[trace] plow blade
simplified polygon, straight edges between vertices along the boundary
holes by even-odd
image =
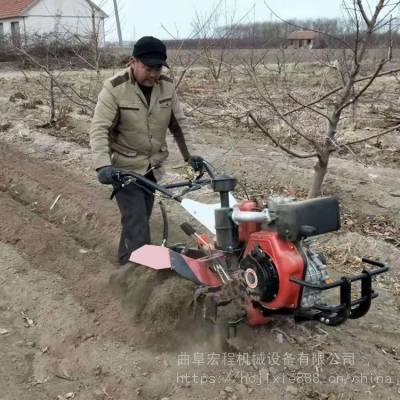
[[[171,264],[170,249],[166,247],[159,246],[153,245],[145,245],[132,252],[129,260],[132,262],[143,265],[156,270],[167,269],[171,269]]]
[[[181,276],[199,285],[220,286],[221,282],[220,280],[209,267],[211,265],[224,256],[220,253],[195,259],[179,253],[172,250],[167,247],[152,245],[145,245],[133,252],[130,257],[130,261],[156,270],[171,269]]]

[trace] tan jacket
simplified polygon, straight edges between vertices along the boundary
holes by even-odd
[[[145,97],[133,76],[131,68],[127,68],[125,71],[105,81],[104,85],[99,95],[91,125],[90,134],[90,144],[94,157],[94,165],[96,169],[109,165],[144,174],[150,164],[152,166],[160,164],[168,157],[168,150],[166,140],[166,134],[168,126],[175,137],[179,135],[183,136],[180,124],[184,116],[177,98],[174,85],[171,79],[161,76],[160,81],[154,85],[151,95],[150,105],[148,105]],[[188,158],[189,154],[183,154],[184,158]]]

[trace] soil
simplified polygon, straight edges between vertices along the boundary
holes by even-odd
[[[36,105],[31,109],[24,107],[24,98],[9,100],[24,87],[29,101],[35,97],[22,82],[22,75],[8,73],[1,76],[0,191],[0,351],[3,356],[0,371],[0,394],[5,399],[225,399],[373,399],[377,397],[396,400],[400,394],[400,348],[398,341],[400,326],[400,236],[400,173],[394,159],[364,167],[347,156],[333,158],[326,181],[326,193],[335,193],[342,203],[343,227],[342,232],[322,237],[318,245],[325,251],[333,276],[360,271],[359,257],[368,256],[390,263],[391,271],[375,283],[379,294],[365,318],[348,321],[340,327],[329,327],[313,322],[296,324],[286,316],[257,329],[240,325],[236,337],[227,341],[225,328],[193,317],[193,285],[168,271],[156,272],[137,265],[118,268],[115,256],[119,233],[119,214],[115,203],[109,200],[110,190],[96,182],[87,145],[87,130],[90,116],[78,114],[77,109],[70,111],[66,127],[37,128],[48,116],[47,105]],[[199,125],[187,139],[192,152],[206,156],[220,171],[236,175],[242,185],[235,196],[240,197],[244,191],[266,198],[272,191],[303,197],[310,183],[312,162],[288,159],[259,136],[251,137],[238,130],[227,135]],[[167,202],[167,209],[171,222],[170,242],[188,241],[178,227],[181,222],[192,220],[174,203]],[[170,141],[171,154],[165,180],[172,181],[184,173],[175,145]],[[156,207],[152,217],[153,242],[160,243],[161,213]],[[195,196],[209,200],[212,194],[205,192]],[[399,151],[395,141],[386,145]],[[196,122],[189,117],[189,126]]]

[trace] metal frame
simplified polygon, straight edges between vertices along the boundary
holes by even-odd
[[[364,269],[361,274],[350,277],[343,277],[331,283],[318,285],[294,278],[290,278],[290,281],[301,286],[316,290],[324,291],[339,287],[340,289],[340,305],[315,305],[310,308],[300,308],[294,311],[294,317],[298,320],[317,320],[328,325],[335,326],[342,323],[348,319],[356,319],[365,315],[368,311],[370,307],[372,299],[379,296],[372,288],[372,277],[388,271],[389,267],[384,263],[364,258],[361,260],[365,263],[378,267],[378,268],[371,270]],[[355,300],[351,300],[352,290],[352,282],[361,281],[361,297]]]

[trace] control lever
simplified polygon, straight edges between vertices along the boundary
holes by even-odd
[[[180,226],[183,231],[189,236],[197,239],[198,243],[202,243],[202,247],[206,251],[208,255],[212,255],[212,249],[209,243],[202,238],[189,223],[182,223]],[[232,280],[218,260],[211,260],[212,267],[219,276],[222,282],[226,283]]]

